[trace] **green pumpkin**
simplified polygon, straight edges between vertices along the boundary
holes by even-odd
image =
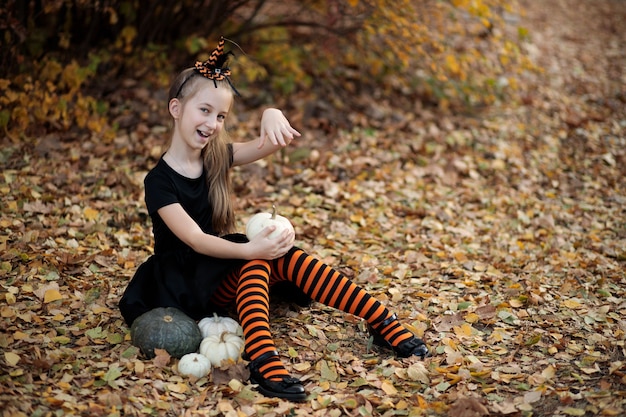
[[[181,311],[172,307],[159,307],[144,313],[132,323],[130,332],[132,344],[138,347],[147,358],[153,358],[155,354],[154,349],[165,349],[172,357],[180,358],[186,354],[196,352],[202,340],[201,332],[196,322]]]

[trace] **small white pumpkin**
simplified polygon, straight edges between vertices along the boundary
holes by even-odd
[[[216,314],[212,317],[206,317],[201,320],[198,325],[200,329],[203,338],[212,335],[219,335],[225,332],[233,333],[242,336],[243,334],[243,329],[237,321],[229,317],[221,317]]]
[[[265,228],[272,225],[276,226],[276,229],[269,235],[269,239],[273,239],[280,235],[285,230],[294,231],[293,225],[291,223],[287,218],[276,214],[276,207],[272,205],[272,213],[263,212],[255,214],[249,219],[246,225],[246,235],[250,241]]]
[[[244,344],[244,340],[239,336],[233,333],[225,332],[219,335],[214,335],[208,336],[201,342],[199,351],[203,355],[208,358],[212,366],[218,367],[227,365],[227,364],[236,362],[239,360]]]
[[[211,363],[209,359],[205,356],[201,354],[197,353],[188,353],[181,358],[178,363],[178,372],[183,375],[192,375],[198,378],[201,378],[209,374],[211,367]]]

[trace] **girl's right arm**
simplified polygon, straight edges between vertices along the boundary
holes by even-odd
[[[158,212],[162,219],[170,230],[182,241],[189,246],[196,252],[213,257],[227,259],[265,259],[269,260],[278,258],[286,254],[293,245],[295,238],[294,233],[286,231],[280,236],[274,239],[268,239],[275,226],[267,227],[250,241],[246,243],[237,243],[212,235],[203,232],[197,223],[193,220],[179,203],[174,203],[161,208]]]
[[[244,165],[263,158],[275,152],[279,149],[288,146],[295,137],[302,136],[299,132],[292,127],[287,119],[279,109],[269,108],[263,112],[260,134],[258,141],[238,142],[233,143],[233,166]]]

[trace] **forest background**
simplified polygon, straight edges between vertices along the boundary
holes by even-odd
[[[0,126],[1,130],[0,337],[0,407],[4,416],[126,415],[487,416],[616,416],[625,413],[626,217],[625,158],[626,98],[626,2],[619,0],[552,1],[456,0],[317,0],[280,2],[267,0],[180,2],[53,0],[44,2],[8,0],[0,10]],[[143,203],[142,178],[167,147],[166,89],[174,73],[209,54],[221,34],[231,40],[233,81],[242,94],[228,129],[236,140],[254,139],[262,107],[279,106],[303,135],[290,148],[265,161],[235,170],[239,226],[251,215],[275,205],[295,224],[299,245],[344,272],[391,307],[433,350],[431,359],[396,359],[372,346],[362,321],[318,304],[302,309],[280,302],[273,309],[272,323],[280,351],[293,374],[304,380],[311,395],[302,405],[259,396],[231,370],[218,370],[198,381],[178,375],[175,358],[144,359],[132,344],[116,303],[137,266],[151,253],[150,224]]]

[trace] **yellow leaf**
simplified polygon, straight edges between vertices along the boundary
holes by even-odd
[[[240,392],[243,390],[244,386],[242,382],[236,379],[231,379],[228,384],[229,387],[235,392]]]
[[[144,373],[145,367],[144,363],[140,361],[136,361],[135,363],[134,361],[134,372],[136,375],[140,375]]]
[[[556,373],[556,369],[551,365],[547,367],[541,372],[542,377],[543,377],[547,380],[553,379]]]
[[[288,352],[289,356],[292,358],[296,358],[298,357],[298,353],[297,352],[293,347],[289,347]]]
[[[446,64],[448,68],[452,74],[459,74],[460,72],[460,67],[458,61],[457,61],[455,56],[451,54],[450,54],[446,56]]]
[[[58,300],[62,299],[63,297],[59,291],[55,289],[49,289],[45,292],[44,297],[44,303],[49,303]]]
[[[453,256],[457,262],[463,262],[467,261],[468,258],[467,257],[463,252],[455,252]]]
[[[111,314],[112,312],[112,310],[106,307],[98,306],[100,305],[96,305],[92,308],[92,312],[95,314],[103,314],[101,313]]]
[[[584,416],[586,413],[585,409],[581,409],[572,407],[567,407],[561,411],[563,413],[567,415],[574,416]]]
[[[468,337],[472,335],[472,328],[471,324],[467,323],[465,323],[460,326],[456,326],[454,327],[454,331],[457,336],[466,336]]]
[[[411,332],[415,335],[419,337],[422,337],[424,333],[424,329],[421,329],[410,323],[405,323],[404,326]]]
[[[14,308],[7,306],[0,308],[0,317],[6,318],[15,316],[15,313]]]
[[[350,215],[350,220],[355,223],[363,225],[365,221],[364,217],[360,214],[354,214]]]
[[[185,383],[180,382],[178,383],[172,383],[167,385],[168,390],[173,392],[180,393],[184,393],[187,391],[188,387]]]
[[[431,404],[428,403],[421,395],[417,395],[417,397],[418,407],[423,410],[427,410]]]
[[[610,406],[607,408],[603,409],[601,415],[606,416],[616,416],[623,415],[623,410],[620,408],[614,408]]]
[[[403,400],[399,400],[395,407],[398,410],[406,410],[408,407],[409,406],[407,402]]]
[[[95,220],[98,218],[99,214],[99,212],[92,208],[88,207],[84,209],[83,213],[86,219],[90,221]]]
[[[5,298],[7,302],[7,304],[15,304],[16,302],[16,298],[14,294],[10,293],[6,293],[5,296]]]
[[[615,361],[617,362],[612,362],[609,368],[609,374],[613,374],[614,373],[623,367],[623,365],[624,365],[622,361]]]
[[[6,362],[11,366],[15,366],[20,360],[21,359],[20,356],[12,352],[5,352],[4,355]]]
[[[25,333],[20,331],[17,331],[13,334],[13,338],[17,340],[23,340],[28,338],[28,335]]]
[[[407,371],[407,375],[411,380],[416,381],[423,382],[421,383],[427,384],[430,382],[429,373],[423,363],[418,362],[408,367]]]
[[[56,385],[57,387],[63,389],[61,390],[66,390],[66,391],[71,389],[71,385],[68,382],[64,381],[58,381]]]
[[[397,303],[402,300],[403,296],[402,292],[396,288],[391,288],[390,287],[389,292],[392,296],[392,298],[391,298],[394,303]]]
[[[381,389],[388,395],[394,395],[398,393],[396,389],[391,382],[390,382],[386,380],[381,384]]]
[[[308,362],[303,362],[299,363],[293,364],[293,367],[296,371],[304,373],[310,369],[311,369],[311,364]]]
[[[561,305],[568,308],[576,309],[581,307],[582,306],[581,303],[576,300],[572,299],[568,299],[570,300],[565,300]]]
[[[467,313],[464,318],[466,322],[471,323],[477,323],[480,318],[480,316],[475,313]]]
[[[494,341],[499,342],[503,340],[503,332],[496,329],[492,332],[491,337]]]
[[[441,340],[445,345],[449,346],[453,350],[457,350],[458,348],[458,346],[455,341],[449,338],[445,338]]]

